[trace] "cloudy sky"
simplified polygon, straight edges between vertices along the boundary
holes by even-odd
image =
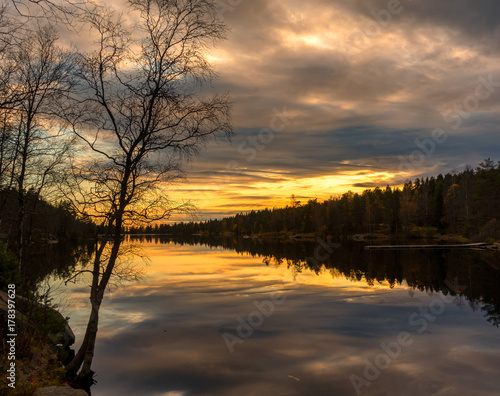
[[[247,210],[277,207],[288,204],[293,193],[301,202],[313,198],[326,199],[333,195],[386,185],[399,186],[406,180],[460,170],[468,164],[476,166],[487,157],[500,161],[499,117],[500,113],[500,3],[496,0],[290,0],[216,0],[221,6],[221,14],[230,31],[226,40],[218,44],[207,56],[220,77],[208,88],[211,92],[228,92],[233,104],[232,116],[235,134],[231,142],[210,143],[204,153],[187,167],[187,179],[170,190],[173,199],[191,199],[198,208],[198,219],[221,217]],[[124,6],[121,0],[111,2],[119,11]],[[192,218],[177,215],[174,220]]]
[[[209,57],[219,74],[219,78],[213,85],[214,90],[230,92],[233,108],[234,137],[232,142],[214,144],[189,167],[188,181],[176,187],[183,196],[195,196],[203,219],[248,209],[278,206],[288,203],[292,193],[304,200],[315,198],[323,199],[348,190],[358,191],[375,186],[399,185],[407,179],[463,169],[466,164],[476,165],[487,157],[500,160],[499,117],[500,97],[500,3],[492,0],[389,1],[383,0],[285,0],[221,0],[225,5],[223,16],[231,30],[226,41],[218,45]]]

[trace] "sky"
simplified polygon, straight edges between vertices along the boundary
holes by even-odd
[[[487,157],[500,161],[499,119],[500,114],[500,6],[498,0],[293,0],[213,0],[220,5],[220,16],[229,29],[226,40],[217,43],[205,56],[219,76],[201,94],[228,93],[232,106],[232,121],[234,134],[230,142],[222,140],[212,142],[185,168],[186,179],[168,187],[169,197],[175,201],[190,201],[197,209],[194,214],[175,214],[169,221],[203,220],[230,216],[244,211],[285,206],[290,203],[292,194],[303,203],[316,198],[320,201],[349,191],[360,192],[373,187],[400,186],[407,180],[460,171],[467,165],[475,167]],[[63,35],[63,41],[84,49],[93,43],[89,33],[84,28],[77,34]],[[124,12],[124,0],[102,0],[119,13]]]
[[[288,204],[293,193],[302,202],[315,198],[322,200],[350,190],[357,192],[378,186],[400,186],[405,180],[462,170],[468,163],[474,167],[487,157],[500,161],[499,119],[500,100],[500,5],[497,1],[429,0],[327,0],[220,0],[222,17],[230,30],[227,40],[218,44],[207,56],[219,75],[209,90],[229,93],[233,105],[232,116],[234,135],[231,142],[214,142],[187,167],[187,180],[172,187],[172,198],[191,199],[198,208],[197,219],[216,218],[248,210],[278,207]],[[176,216],[173,220],[187,220],[191,218]]]

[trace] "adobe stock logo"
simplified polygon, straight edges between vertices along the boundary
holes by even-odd
[[[463,120],[468,118],[479,109],[481,101],[487,101],[495,92],[495,88],[500,87],[500,82],[493,81],[493,75],[491,74],[486,77],[482,76],[478,78],[479,83],[476,88],[474,94],[469,95],[464,99],[462,103],[453,105],[453,109],[443,114],[444,122],[453,123],[452,128],[454,130],[458,130],[462,125]]]
[[[270,299],[262,301],[254,300],[253,304],[258,310],[253,311],[244,318],[240,315],[237,319],[238,325],[236,329],[236,335],[229,332],[223,333],[223,338],[230,353],[233,354],[235,345],[244,343],[244,341],[252,336],[255,330],[263,325],[266,318],[269,318],[275,311],[275,307],[283,304],[286,300],[286,296],[281,293],[273,293]]]
[[[383,371],[388,369],[404,352],[405,348],[409,347],[419,340],[416,336],[423,334],[427,331],[430,323],[434,323],[446,311],[447,307],[459,299],[462,292],[467,289],[467,285],[460,285],[457,277],[453,283],[447,279],[444,282],[449,293],[440,293],[433,296],[433,299],[426,304],[421,306],[408,317],[408,324],[412,327],[411,332],[407,331],[401,331],[392,342],[382,342],[379,346],[381,350],[373,360],[365,359],[363,361],[365,366],[361,375],[351,374],[349,379],[357,396],[361,396],[364,387],[368,387],[382,375]]]
[[[435,153],[437,146],[446,142],[448,137],[443,129],[438,128],[433,130],[431,138],[421,139],[416,138],[414,142],[418,149],[411,152],[407,158],[400,156],[398,158],[400,162],[399,171],[402,172],[412,171],[417,167],[423,165],[427,157]]]
[[[468,95],[461,103],[454,104],[451,109],[443,114],[443,120],[448,123],[452,123],[451,128],[455,131],[461,128],[464,120],[470,118],[470,116],[480,108],[481,103],[489,99],[495,93],[496,88],[500,87],[500,82],[493,81],[493,75],[478,77],[478,84],[473,94]],[[431,138],[421,139],[415,139],[414,143],[418,149],[411,152],[408,157],[398,156],[400,163],[399,172],[405,172],[413,171],[416,168],[423,165],[427,158],[435,153],[437,146],[443,144],[448,140],[448,136],[444,130],[440,128],[433,129]]]

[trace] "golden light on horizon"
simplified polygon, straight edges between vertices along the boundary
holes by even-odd
[[[388,185],[395,188],[394,181],[401,173],[381,172],[359,169],[361,170],[340,172],[334,175],[327,175],[315,177],[296,178],[289,176],[273,182],[256,182],[244,184],[236,180],[225,183],[209,185],[202,185],[195,183],[189,183],[194,198],[192,202],[200,213],[194,218],[183,216],[179,217],[173,216],[171,222],[180,221],[203,220],[225,217],[235,213],[250,211],[284,207],[289,204],[292,194],[304,204],[311,199],[326,200],[333,196],[337,196],[347,192],[361,193],[365,190],[372,189],[377,186],[383,189]],[[171,198],[175,199],[185,195],[180,186],[178,192],[174,189],[170,191]],[[206,213],[210,213],[207,219]]]

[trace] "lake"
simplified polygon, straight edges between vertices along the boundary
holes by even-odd
[[[130,282],[114,287],[105,295],[93,365],[97,383],[92,389],[92,395],[186,396],[191,395],[243,396],[256,395],[498,395],[500,391],[500,328],[500,262],[498,253],[489,251],[365,251],[362,244],[336,244],[323,239],[312,242],[293,242],[220,239],[208,242],[192,239],[177,243],[166,239],[150,237],[129,240],[127,244],[135,243],[149,259],[133,258],[133,264],[145,271],[142,282]],[[64,314],[69,316],[79,346],[89,314],[88,279],[74,285],[60,286],[56,293]]]

